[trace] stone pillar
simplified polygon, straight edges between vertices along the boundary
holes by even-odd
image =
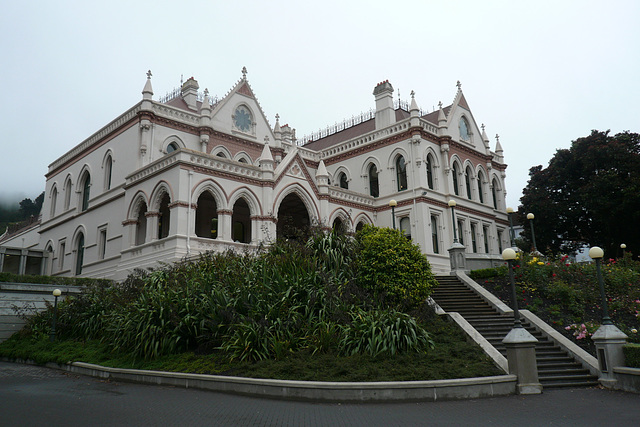
[[[517,394],[538,394],[542,393],[542,386],[539,381],[536,359],[535,344],[538,340],[534,337],[525,329],[521,327],[514,327],[502,341],[505,345],[507,349],[507,356],[509,373],[518,377],[517,382]]]
[[[592,335],[591,339],[595,342],[597,355],[601,374],[599,380],[602,385],[608,388],[612,388],[616,381],[613,371],[614,367],[624,366],[625,362],[622,348],[626,343],[627,336],[613,324],[604,324]]]
[[[451,275],[454,275],[458,271],[466,273],[467,272],[466,263],[466,257],[465,253],[466,249],[462,244],[456,242],[448,249],[450,260],[451,271]]]

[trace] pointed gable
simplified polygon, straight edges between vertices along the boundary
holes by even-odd
[[[239,93],[249,97],[255,99],[255,97],[250,87],[246,81],[242,83],[242,85],[237,89],[237,93]]]

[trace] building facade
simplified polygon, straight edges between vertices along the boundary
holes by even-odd
[[[410,102],[393,101],[393,87],[387,80],[374,86],[374,110],[305,138],[297,138],[293,127],[281,125],[278,115],[271,127],[243,71],[242,77],[222,99],[212,98],[192,77],[165,98],[155,100],[149,71],[140,102],[48,166],[41,220],[22,231],[0,238],[0,258],[5,265],[16,265],[17,250],[26,255],[17,265],[29,265],[28,254],[41,251],[44,261],[40,268],[44,274],[122,279],[136,268],[155,267],[198,255],[202,251],[250,250],[279,236],[291,236],[295,229],[308,226],[341,227],[352,233],[364,224],[391,227],[394,223],[425,252],[435,272],[450,271],[448,248],[453,244],[453,228],[449,199],[458,202],[455,214],[458,239],[465,247],[469,267],[474,268],[500,262],[502,248],[509,246],[508,224],[505,208],[505,164],[499,140],[492,151],[483,125],[478,127],[459,84],[453,103],[430,113],[421,112],[412,93]]]

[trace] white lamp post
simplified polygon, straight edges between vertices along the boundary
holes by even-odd
[[[54,310],[52,322],[52,327],[50,335],[50,341],[55,341],[56,335],[56,331],[57,309],[57,302],[58,298],[61,294],[61,292],[59,289],[55,289],[52,293],[54,297]]]
[[[534,251],[535,252],[537,252],[536,240],[535,239],[534,225],[533,221],[535,217],[533,213],[528,213],[527,216],[527,218],[530,222],[532,236],[532,240]]]
[[[512,216],[514,212],[513,208],[509,207],[506,210],[508,216],[510,228],[510,239],[511,247],[515,247],[515,234],[513,226],[513,221]]]
[[[394,231],[396,229],[395,216],[395,207],[397,206],[397,202],[395,199],[391,199],[389,202],[389,206],[391,207],[392,211],[392,221]]]

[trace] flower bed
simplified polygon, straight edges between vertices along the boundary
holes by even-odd
[[[530,310],[561,333],[595,356],[595,347],[590,338],[600,325],[602,318],[601,300],[595,264],[570,262],[568,256],[556,258],[537,257],[526,254],[520,254],[514,265],[514,275],[519,308]],[[610,316],[618,328],[628,335],[630,342],[640,342],[638,331],[640,327],[640,262],[632,260],[631,254],[627,253],[622,259],[608,259],[601,265]],[[470,276],[511,307],[511,292],[507,269],[503,268],[472,271]]]

